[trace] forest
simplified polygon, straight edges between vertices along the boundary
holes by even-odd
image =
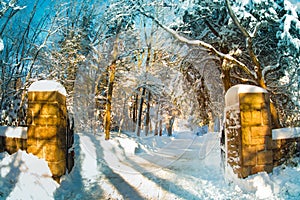
[[[224,95],[231,86],[238,84],[249,84],[259,86],[267,90],[270,95],[273,128],[300,126],[300,50],[300,32],[299,9],[296,3],[285,0],[217,0],[211,1],[193,0],[60,0],[0,0],[0,7],[0,125],[19,126],[26,125],[27,89],[36,80],[58,80],[66,89],[69,114],[74,116],[77,131],[88,130],[93,132],[105,131],[107,140],[111,130],[121,131],[126,130],[135,131],[136,136],[141,133],[159,135],[165,130],[170,136],[175,118],[186,119],[192,128],[205,126],[212,127],[221,123],[224,109]]]

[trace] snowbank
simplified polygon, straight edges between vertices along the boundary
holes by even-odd
[[[60,186],[52,179],[52,175],[48,166],[45,161],[23,151],[20,150],[12,155],[8,155],[7,153],[0,153],[0,199],[4,198],[5,199],[41,199],[45,200],[49,199],[53,199],[53,192]]]
[[[51,91],[57,91],[66,97],[67,93],[64,87],[59,83],[53,80],[42,80],[32,83],[28,90],[30,92],[34,92]]]

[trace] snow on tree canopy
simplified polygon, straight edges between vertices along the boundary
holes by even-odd
[[[255,86],[251,85],[242,84],[238,84],[230,88],[227,92],[225,96],[225,100],[226,106],[233,105],[239,102],[239,95],[237,94],[246,93],[268,93],[266,90],[260,87]]]
[[[300,47],[300,40],[295,35],[291,34],[292,26],[298,30],[300,29],[300,24],[296,10],[296,6],[291,4],[290,2],[286,1],[285,4],[285,9],[288,11],[283,18],[281,26],[282,30],[281,34],[279,31],[278,36],[279,38],[289,41],[298,51]]]
[[[40,81],[35,82],[29,87],[28,91],[30,92],[34,92],[51,91],[57,91],[66,97],[67,93],[65,89],[64,86],[63,86],[59,83],[53,80],[42,80]]]

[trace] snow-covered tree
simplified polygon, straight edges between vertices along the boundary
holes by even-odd
[[[270,93],[278,112],[290,109],[283,106],[282,102],[278,102],[278,91],[287,98],[283,101],[295,99],[292,104],[299,111],[299,98],[293,96],[299,94],[296,92],[289,92],[290,88],[282,88],[283,84],[278,84],[278,80],[289,80],[287,86],[292,83],[295,87],[293,88],[298,88],[298,79],[297,69],[299,65],[298,55],[299,27],[299,18],[293,7],[287,0],[283,1],[263,0],[265,1],[237,1],[234,2],[228,1],[181,1],[175,10],[177,16],[174,21],[180,16],[182,20],[170,25],[164,23],[153,14],[150,9],[145,6],[139,6],[140,13],[156,21],[160,26],[173,35],[176,39],[189,45],[200,46],[206,49],[208,53],[211,53],[218,57],[216,64],[220,66],[221,75],[225,91],[234,84],[241,83],[248,83],[257,85],[267,89]],[[278,126],[276,110],[272,109],[274,126]],[[284,69],[283,65],[284,60],[289,65],[289,70]],[[283,78],[285,73],[295,80]],[[289,57],[290,61],[285,59],[292,51],[293,55]],[[280,124],[285,125],[286,120],[282,118]],[[277,81],[276,85],[269,83]],[[137,3],[131,2],[136,5],[142,5]],[[282,48],[284,44],[287,48]],[[182,34],[186,35],[184,38]]]
[[[5,44],[2,48],[0,61],[1,71],[0,75],[1,93],[0,101],[1,121],[8,121],[12,124],[16,125],[25,123],[25,103],[24,105],[25,97],[25,89],[29,82],[29,78],[41,48],[43,48],[44,43],[47,39],[47,34],[42,30],[46,30],[45,25],[47,18],[46,16],[41,16],[37,17],[37,10],[42,6],[42,2],[37,0],[30,4],[26,1],[19,2],[12,0],[10,1],[1,1],[0,19],[1,23],[0,35],[1,41]],[[9,106],[13,99],[18,99],[18,104],[14,107],[13,112],[6,110]]]

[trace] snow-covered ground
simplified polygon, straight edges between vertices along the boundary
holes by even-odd
[[[175,132],[173,137],[161,136],[136,137],[130,134],[112,134],[112,139],[108,141],[104,140],[104,136],[85,133],[79,133],[75,135],[76,163],[71,173],[63,177],[60,185],[53,181],[49,169],[44,161],[22,151],[9,155],[5,153],[0,153],[0,199],[86,199],[175,199],[296,199],[300,199],[300,166],[291,167],[287,166],[275,168],[272,174],[262,173],[251,176],[246,179],[225,178],[224,171],[221,164],[219,137],[218,133],[209,133],[198,136],[189,131]]]

